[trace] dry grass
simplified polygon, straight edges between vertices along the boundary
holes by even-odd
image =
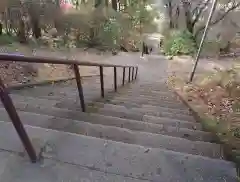
[[[220,141],[225,144],[226,155],[230,159],[235,160],[239,164],[240,161],[238,156],[240,156],[240,64],[238,64],[233,67],[234,68],[222,70],[216,70],[211,72],[207,71],[198,76],[192,84],[188,84],[181,78],[185,78],[180,76],[175,72],[171,75],[169,75],[169,84],[175,88],[196,112],[198,112],[202,119],[202,123],[205,129],[209,130],[213,132],[218,136]]]

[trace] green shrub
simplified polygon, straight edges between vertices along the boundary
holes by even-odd
[[[105,22],[100,26],[97,38],[98,38],[99,44],[100,42],[102,46],[115,49],[116,48],[118,47],[120,41],[121,35],[121,26],[117,20],[113,18],[111,18]]]
[[[169,37],[165,38],[164,49],[165,54],[168,55],[174,56],[177,55],[193,55],[196,51],[196,44],[194,41],[192,34],[186,31],[174,31],[170,33]]]

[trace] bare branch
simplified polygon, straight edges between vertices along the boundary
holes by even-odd
[[[233,3],[235,4],[231,6],[233,7],[228,8],[224,13],[218,16],[218,18],[211,22],[210,22],[209,26],[212,26],[216,24],[222,20],[232,11],[239,7],[240,7],[240,2],[236,3]],[[195,35],[196,36],[203,30],[205,26],[200,27],[196,32]]]
[[[192,17],[191,6],[191,2],[188,0],[181,0],[181,1],[183,8],[185,16],[186,27],[189,32],[192,33],[193,33],[194,28],[192,22]]]
[[[199,1],[195,8],[192,10],[192,13],[193,15],[196,14],[197,10],[198,12],[199,7],[199,5],[200,7],[203,2],[203,0],[202,0],[200,1]]]
[[[175,14],[175,28],[178,28],[178,21],[180,14],[180,10],[179,6],[177,6]]]
[[[201,16],[204,10],[207,6],[209,4],[210,0],[207,0],[202,6],[198,8],[198,13],[197,13],[195,18],[192,23],[193,25],[194,26]]]
[[[240,7],[240,2],[234,5],[222,14],[223,15],[218,16],[218,18],[212,22],[211,21],[210,25],[214,25],[218,23],[220,21],[224,19],[228,14],[229,13],[235,9],[239,7]]]

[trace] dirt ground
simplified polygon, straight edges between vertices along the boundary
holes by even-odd
[[[192,83],[188,83],[190,75],[192,71],[194,60],[190,57],[183,57],[176,57],[172,60],[169,60],[168,67],[168,74],[170,82],[174,83],[176,87],[189,94],[192,94],[192,97],[197,97],[201,99],[205,103],[207,108],[211,115],[215,115],[216,117],[220,117],[224,120],[231,113],[233,105],[236,101],[240,101],[240,89],[238,84],[240,83],[240,76],[239,72],[240,62],[239,60],[209,60],[205,59],[199,61],[195,76]],[[236,68],[236,70],[231,70],[231,68]],[[240,117],[239,120],[240,123]]]
[[[1,59],[0,66],[0,75],[6,85],[10,85],[36,82],[46,80],[62,79],[65,78],[74,77],[73,72],[69,65],[64,65],[43,64],[39,63],[27,63],[7,62]],[[37,48],[33,48],[25,46],[18,44],[14,44],[7,47],[0,47],[0,53],[4,53],[20,55],[33,56],[48,57],[53,58],[70,59],[82,61],[101,62],[105,60],[112,55],[107,52],[103,53],[93,49],[83,50],[85,49],[63,49],[59,50],[55,49]],[[80,66],[80,72],[81,76],[99,75],[99,68],[95,67]]]
[[[216,59],[200,59],[197,66],[195,77],[194,76],[195,80],[196,80],[203,75],[208,74],[206,73],[211,73],[218,70],[222,70],[232,68],[234,65],[239,64],[240,64],[240,58],[238,59],[225,58],[225,59],[218,60]],[[167,72],[168,71],[169,76],[176,74],[182,78],[183,80],[188,81],[190,76],[191,71],[192,72],[194,64],[195,63],[194,58],[193,58],[189,56],[176,56],[171,60],[169,60],[168,68]]]

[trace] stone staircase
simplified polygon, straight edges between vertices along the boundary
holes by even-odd
[[[4,109],[0,107],[0,147],[2,151],[0,155],[0,181],[7,182],[38,182],[63,182],[142,182],[146,181],[161,182],[237,182],[235,164],[224,160],[221,145],[217,143],[215,136],[210,133],[203,131],[200,123],[196,122],[188,108],[166,86],[164,82],[158,81],[137,81],[133,84],[129,84],[115,92],[108,93],[104,99],[100,99],[99,79],[91,78],[83,81],[84,94],[87,105],[87,112],[83,113],[80,106],[75,83],[71,81],[64,83],[11,91],[11,95],[20,117],[35,147],[39,149],[39,155],[42,159],[40,164],[31,164],[25,159],[18,156],[24,151],[21,143]],[[108,88],[112,86],[110,82],[105,82]],[[1,160],[10,158],[12,160]]]

